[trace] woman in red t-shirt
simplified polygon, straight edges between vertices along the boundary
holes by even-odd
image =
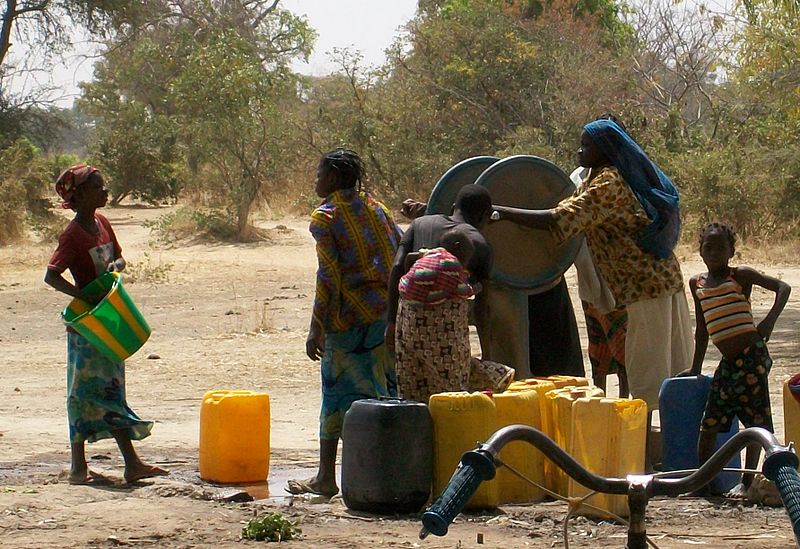
[[[142,462],[133,447],[131,440],[140,440],[150,435],[153,423],[139,418],[126,404],[124,362],[113,361],[104,356],[81,335],[69,329],[67,333],[67,404],[71,449],[71,467],[69,478],[70,484],[89,484],[107,481],[104,477],[89,471],[85,456],[85,443],[114,437],[125,461],[124,477],[128,484],[149,477],[168,474],[165,470]],[[122,271],[125,267],[125,261],[113,230],[107,218],[95,211],[107,203],[108,193],[101,175],[94,167],[81,164],[70,167],[56,181],[56,191],[63,200],[62,207],[76,211],[75,217],[59,237],[58,246],[48,264],[45,282],[60,292],[96,305],[105,296],[89,294],[83,289],[102,273],[111,270]],[[62,273],[69,269],[75,284],[65,279]]]

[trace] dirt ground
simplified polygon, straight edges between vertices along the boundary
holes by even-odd
[[[493,514],[460,517],[447,537],[418,540],[419,521],[412,516],[382,518],[348,511],[338,497],[329,502],[287,497],[280,489],[288,476],[311,473],[316,462],[319,393],[318,366],[304,355],[304,344],[314,289],[315,255],[305,219],[260,220],[272,241],[245,245],[192,243],[166,247],[154,242],[144,223],[166,213],[167,209],[124,207],[105,211],[116,228],[134,279],[125,284],[154,331],[148,343],[127,362],[127,400],[140,416],[157,420],[152,436],[136,445],[144,459],[171,469],[173,475],[127,487],[122,481],[122,462],[112,441],[102,441],[87,447],[91,468],[117,479],[115,485],[104,487],[69,486],[63,478],[69,462],[65,408],[64,330],[58,315],[68,299],[43,285],[42,278],[53,244],[25,244],[0,249],[0,510],[0,547],[231,547],[258,543],[240,540],[241,525],[256,512],[277,511],[302,524],[303,540],[289,542],[296,547],[413,547],[446,548],[487,547],[564,547],[566,505],[558,502],[505,507]],[[200,481],[197,470],[200,400],[205,391],[215,389],[248,389],[270,393],[272,464],[269,486],[251,487],[256,502],[228,503],[214,500],[226,492]],[[795,548],[786,511],[719,500],[684,498],[654,500],[648,508],[648,531],[656,547]],[[800,326],[800,265],[761,264],[756,266],[789,282],[796,289],[769,345],[776,364],[770,378],[777,432],[783,436],[781,386],[786,377],[800,370],[797,333]],[[579,518],[567,522],[569,547],[623,547],[626,527]],[[702,270],[696,254],[687,249],[682,257],[685,276]],[[754,294],[755,313],[763,315],[771,303],[767,294]],[[716,357],[709,352],[704,371],[712,372]],[[583,334],[582,312],[576,311]],[[567,273],[574,290],[574,272]]]

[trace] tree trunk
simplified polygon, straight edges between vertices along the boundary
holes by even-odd
[[[237,208],[237,240],[240,242],[249,242],[252,236],[252,228],[249,223],[249,216],[253,200],[248,198],[242,198]]]
[[[239,202],[237,208],[237,240],[244,242],[251,241],[253,236],[253,228],[249,223],[249,218],[252,207],[257,197],[261,185],[259,181],[252,177],[244,175],[240,183]]]
[[[0,25],[0,66],[2,66],[8,51],[11,46],[11,35],[13,25],[17,16],[17,0],[6,0],[5,4],[4,13],[2,19],[2,25]]]

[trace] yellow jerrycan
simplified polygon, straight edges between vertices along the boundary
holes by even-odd
[[[571,442],[568,450],[578,462],[590,471],[601,476],[624,479],[628,474],[642,474],[645,470],[645,453],[647,418],[648,413],[646,403],[639,399],[601,398],[600,397],[575,399],[572,408],[572,421]],[[582,515],[600,518],[627,517],[629,513],[627,496],[604,494],[598,492],[587,499],[585,503],[591,506],[581,506],[576,513]],[[584,497],[590,491],[570,477],[569,482],[569,497]]]
[[[538,377],[532,379],[551,381],[555,386],[555,388],[562,388],[570,386],[578,387],[589,386],[590,384],[588,378],[563,375],[552,375],[545,377]]]
[[[540,413],[540,427],[537,428],[553,440],[554,434],[552,429],[551,408],[549,401],[546,397],[546,393],[556,388],[555,384],[551,381],[543,378],[529,378],[524,380],[516,381],[509,385],[505,392],[534,391],[537,393]],[[551,490],[553,488],[548,482],[545,473],[544,486]],[[548,458],[543,458],[543,464],[548,462]],[[545,471],[547,470],[547,466],[543,465]]]
[[[484,443],[497,428],[495,404],[491,396],[481,392],[448,392],[431,395],[429,402],[429,410],[433,421],[434,437],[433,498],[438,497],[447,485],[464,452],[477,448],[478,443]],[[495,508],[499,504],[497,479],[483,482],[473,497],[467,503],[466,508]]]
[[[200,418],[199,463],[200,477],[204,480],[219,483],[233,483],[264,482],[268,478],[270,459],[270,402],[267,394],[241,390],[220,390],[207,392],[203,397]]]
[[[498,393],[493,395],[496,413],[497,429],[508,425],[519,424],[526,425],[541,430],[541,417],[539,403],[540,394],[533,390]],[[524,441],[513,441],[504,447],[498,455],[499,459],[527,478],[542,486],[544,481],[543,454],[537,449]],[[499,503],[527,503],[541,501],[546,494],[541,489],[514,474],[506,467],[500,467],[497,471],[496,481],[498,486]]]
[[[546,408],[545,403],[545,394],[550,391],[556,388],[555,384],[550,380],[529,378],[527,379],[512,382],[505,391],[504,393],[526,391],[535,391],[539,398],[537,399],[540,410],[540,414],[544,412]],[[544,423],[544,418],[541,419]]]
[[[796,447],[800,447],[800,402],[795,397],[792,388],[796,390],[800,390],[800,386],[796,385],[800,380],[795,380],[794,377],[785,381],[783,387],[784,434],[784,439],[787,446],[790,442],[794,442]]]
[[[604,397],[604,392],[600,388],[593,386],[568,386],[548,392],[546,398],[550,409],[549,414],[550,425],[547,426],[547,432],[557,445],[568,452],[571,440],[573,423],[572,408],[575,401],[580,398],[591,397]],[[568,493],[568,476],[551,461],[545,460],[545,487],[565,497]]]

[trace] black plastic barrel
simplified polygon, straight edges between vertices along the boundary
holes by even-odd
[[[392,399],[368,399],[356,401],[351,407],[344,418],[342,438],[342,461],[341,480],[343,500],[349,509],[381,514],[397,514],[418,512],[429,499],[433,473],[433,429],[431,416],[426,405],[418,402]]]

